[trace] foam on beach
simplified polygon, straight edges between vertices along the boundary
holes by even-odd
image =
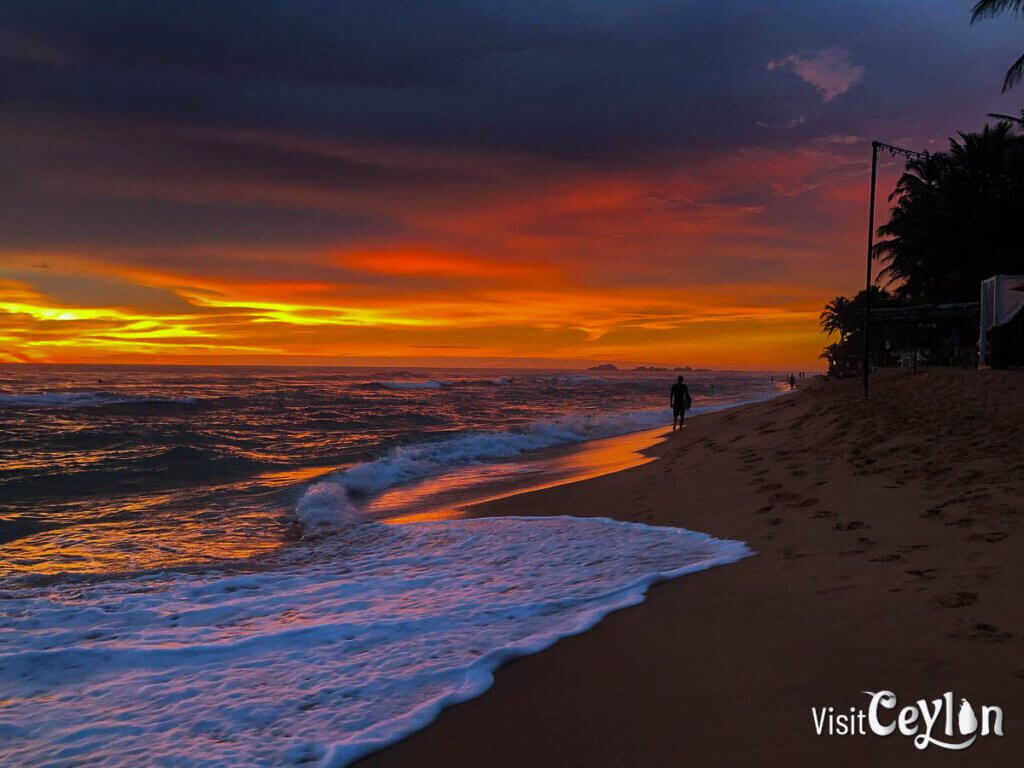
[[[744,544],[678,529],[573,517],[475,519],[392,526],[360,523],[341,498],[322,490],[306,500],[310,522],[330,520],[335,533],[286,550],[254,571],[163,572],[95,582],[69,582],[6,591],[0,629],[0,681],[6,701],[0,716],[5,758],[13,764],[182,765],[198,766],[312,764],[341,767],[426,725],[446,706],[478,696],[491,685],[493,671],[509,659],[539,651],[563,637],[586,630],[611,611],[640,602],[651,583],[737,560],[751,554]]]
[[[376,493],[390,487],[437,474],[449,469],[484,462],[514,458],[528,452],[587,440],[613,436],[662,426],[671,421],[671,412],[664,409],[657,409],[605,414],[572,414],[555,419],[535,422],[514,430],[468,431],[435,440],[396,447],[378,459],[360,464],[331,476],[323,483],[336,483],[350,493],[365,495]]]
[[[530,452],[669,426],[672,420],[672,412],[668,407],[605,413],[571,413],[554,419],[537,421],[511,430],[467,431],[430,441],[409,444],[391,449],[381,457],[329,475],[306,492],[321,498],[330,493],[326,486],[338,486],[333,493],[338,499],[375,494],[392,487],[440,474],[456,468],[491,462],[514,459]],[[694,407],[687,415],[693,416],[768,399],[785,393],[773,390],[744,401]],[[300,503],[300,510],[307,503],[304,498]]]

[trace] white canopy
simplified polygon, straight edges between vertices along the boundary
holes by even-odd
[[[978,346],[979,352],[979,365],[987,365],[989,349],[986,334],[991,328],[1008,323],[1024,308],[1024,275],[997,275],[981,282],[980,309],[980,330]]]

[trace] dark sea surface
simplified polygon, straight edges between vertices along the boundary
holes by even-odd
[[[525,471],[522,459],[555,447],[669,424],[667,393],[676,373],[644,372],[239,367],[3,366],[0,379],[0,577],[22,573],[90,573],[174,566],[253,556],[302,535],[301,522],[317,527],[335,503],[374,515],[374,499],[387,495],[387,513],[415,513],[432,502],[421,492],[402,492],[447,476],[463,486],[514,478]],[[687,372],[696,412],[729,403],[761,399],[777,391],[764,374]],[[297,514],[314,479],[334,479],[343,492],[305,500],[305,521]]]
[[[481,695],[503,663],[590,628],[609,612],[641,602],[649,585],[753,555],[745,544],[678,528],[571,515],[474,518],[463,511],[472,503],[648,462],[639,451],[657,441],[671,420],[666,401],[675,373],[610,372],[161,367],[6,367],[0,368],[0,690],[0,763],[7,765],[94,765],[123,768],[151,765],[344,766],[429,724],[445,706]],[[759,374],[688,372],[696,413],[777,395],[781,388]]]

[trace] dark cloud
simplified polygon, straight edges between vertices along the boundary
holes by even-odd
[[[477,176],[446,169],[403,166],[238,138],[237,131],[258,131],[323,141],[535,155],[586,168],[628,168],[689,161],[750,146],[792,148],[826,135],[922,136],[922,125],[941,136],[977,123],[989,109],[1013,110],[997,95],[1002,66],[1016,53],[1017,35],[1006,25],[968,26],[967,6],[958,0],[855,0],[848,3],[739,1],[734,3],[588,0],[518,3],[469,0],[339,2],[327,0],[95,0],[6,0],[0,13],[0,126],[32,124],[31,136],[0,136],[5,185],[0,216],[1,245],[257,243],[311,244],[399,229],[398,222],[363,210],[301,210],[302,203],[179,200],[182,186],[238,183],[254,190],[281,185],[400,195],[416,188],[454,197],[486,194]],[[126,181],[155,187],[150,195],[110,190]],[[848,79],[811,71],[817,65],[857,73]]]
[[[84,189],[75,191],[23,185],[0,194],[0,248],[8,250],[22,249],[53,250],[80,248],[96,251],[104,248],[237,245],[262,248],[326,245],[348,238],[357,238],[394,230],[385,219],[364,213],[252,205],[230,202],[195,202],[161,199],[158,189],[153,189],[152,196],[93,194]]]
[[[935,74],[948,70],[975,45],[982,49],[1010,39],[994,27],[968,29],[964,3],[858,1],[849,3],[791,2],[591,2],[500,3],[447,0],[432,3],[373,0],[366,2],[153,0],[149,2],[16,2],[5,3],[7,92],[12,111],[58,111],[286,127],[299,133],[420,143],[526,150],[580,159],[610,157],[693,142],[706,146],[767,139],[755,121],[789,126],[800,114],[822,110],[815,88],[786,72],[768,70],[767,63],[797,56],[814,62],[822,50],[836,50],[866,72],[862,88],[876,103],[919,102],[942,91]],[[924,77],[899,89],[880,87],[879,75],[898,60],[903,72]],[[845,101],[854,105],[858,88],[852,88]],[[851,116],[838,102],[834,112]]]

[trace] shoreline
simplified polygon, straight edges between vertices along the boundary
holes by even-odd
[[[655,460],[657,446],[671,437],[670,410],[652,408],[623,411],[622,417],[635,417],[644,413],[659,414],[664,411],[667,423],[603,437],[590,437],[537,449],[481,465],[470,464],[450,467],[438,473],[383,489],[363,507],[366,514],[387,524],[403,524],[421,521],[486,516],[478,508],[506,498],[579,482],[631,469]],[[769,401],[791,394],[790,390],[776,389],[752,399],[695,407],[696,412],[688,416],[689,420]],[[592,415],[568,412],[560,418],[585,418]],[[337,472],[326,472],[321,479],[328,479]]]
[[[444,711],[433,725],[362,761],[358,765],[677,765],[688,759],[719,765],[767,764],[910,765],[933,763],[941,749],[916,750],[910,737],[816,737],[810,708],[866,706],[865,690],[893,689],[906,704],[952,691],[978,705],[1000,705],[1006,713],[1005,736],[984,738],[957,758],[966,764],[1016,765],[1023,742],[1017,727],[1024,695],[1022,611],[1016,599],[1024,535],[1018,532],[1022,482],[1005,467],[1024,467],[1024,457],[1011,432],[1024,415],[1023,386],[1009,374],[941,370],[878,376],[869,406],[860,401],[857,382],[804,379],[800,395],[704,415],[647,450],[656,460],[632,469],[489,502],[470,510],[474,516],[570,514],[676,526],[748,543],[758,556],[656,585],[641,605],[615,612],[589,631],[501,668],[485,695]]]

